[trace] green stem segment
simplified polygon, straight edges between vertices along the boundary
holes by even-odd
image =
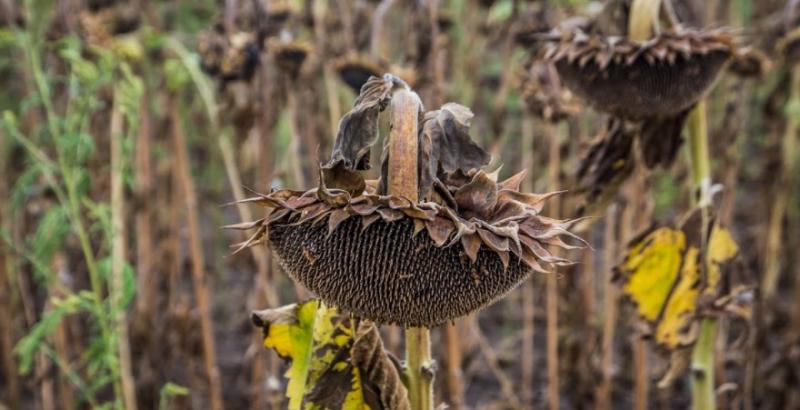
[[[654,31],[659,32],[658,16],[661,5],[661,0],[633,0],[631,5],[629,22],[628,27],[628,37],[634,41],[646,41],[652,37]]]
[[[688,126],[690,157],[693,175],[693,182],[697,191],[696,204],[701,207],[703,228],[701,253],[705,270],[707,263],[705,250],[710,218],[709,211],[711,203],[711,183],[705,100],[701,100],[690,114]],[[707,317],[702,319],[700,334],[692,352],[692,393],[693,409],[698,410],[710,410],[716,408],[716,399],[714,389],[714,349],[717,330],[717,321],[713,318]]]
[[[413,410],[431,410],[434,408],[433,403],[433,392],[432,388],[433,376],[433,364],[430,347],[430,330],[426,328],[420,328],[414,327],[406,329],[405,336],[406,348],[407,384],[410,403]]]

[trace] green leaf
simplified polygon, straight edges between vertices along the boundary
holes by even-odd
[[[42,283],[47,283],[50,279],[50,269],[47,264],[52,258],[56,250],[62,247],[64,240],[70,230],[70,226],[66,210],[61,205],[55,205],[48,210],[40,220],[35,233],[30,241],[30,247],[31,251],[29,257],[34,263],[36,278]]]
[[[510,0],[502,0],[494,4],[489,11],[487,19],[490,23],[495,23],[504,21],[508,20],[511,16],[513,12],[513,2]]]
[[[174,397],[185,396],[189,395],[189,389],[185,387],[171,382],[167,382],[161,389],[159,395],[160,396],[159,403],[159,410],[166,410],[170,408],[170,399]]]
[[[62,321],[67,316],[82,310],[86,309],[88,305],[84,297],[80,294],[72,294],[64,298],[54,298],[52,301],[52,309],[44,313],[40,320],[36,323],[28,334],[19,341],[15,348],[16,353],[20,359],[20,373],[25,375],[30,372],[35,355],[43,345],[46,339],[56,328]]]

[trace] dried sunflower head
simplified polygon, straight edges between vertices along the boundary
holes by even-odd
[[[382,75],[385,70],[380,62],[370,56],[358,54],[349,54],[334,61],[334,68],[343,82],[352,88],[355,92],[359,92],[368,79],[373,76],[377,77]]]
[[[540,215],[545,201],[555,193],[536,195],[518,191],[524,172],[497,183],[497,172],[489,173],[481,168],[489,162],[489,155],[473,142],[468,133],[471,110],[453,102],[421,116],[418,135],[420,176],[418,190],[423,201],[417,202],[370,187],[357,171],[369,168],[369,151],[377,139],[378,115],[390,101],[395,88],[406,84],[388,74],[383,78],[371,78],[364,86],[352,109],[341,120],[331,160],[322,166],[319,187],[308,191],[279,190],[246,200],[270,208],[269,215],[258,221],[232,227],[257,230],[240,248],[268,241],[287,273],[328,303],[373,321],[411,326],[434,326],[475,311],[491,303],[516,286],[534,270],[546,271],[548,267],[571,263],[548,252],[548,245],[570,248],[560,236],[576,237],[567,231],[574,221],[557,220]]]
[[[766,72],[770,70],[772,64],[768,56],[762,51],[756,48],[750,47],[745,47],[738,49],[733,55],[727,70],[742,78],[761,78]]]
[[[239,80],[250,81],[260,61],[260,49],[252,32],[237,32],[227,37],[217,32],[210,32],[200,36],[198,43],[198,52],[201,58],[201,67],[210,74],[218,77],[223,82]]]
[[[269,39],[267,47],[273,55],[276,63],[284,72],[292,78],[297,78],[300,74],[304,64],[309,58],[313,50],[311,44],[303,41],[291,41],[287,42],[276,39]]]
[[[684,31],[680,32],[664,32],[646,42],[634,42],[622,37],[606,37],[575,32],[549,42],[545,55],[546,59],[554,63],[564,84],[599,110],[622,118],[638,120],[650,117],[675,115],[693,106],[708,90],[733,52],[732,37],[725,31]]]

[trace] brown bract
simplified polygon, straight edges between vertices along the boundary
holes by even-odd
[[[555,64],[564,84],[599,110],[627,119],[643,119],[656,116],[662,117],[681,113],[695,104],[707,91],[733,52],[732,36],[726,31],[684,31],[677,33],[665,32],[646,42],[638,43],[622,37],[605,37],[597,35],[588,35],[578,31],[552,41],[546,46],[545,58]]]
[[[268,215],[259,221],[231,226],[240,229],[257,229],[238,249],[268,241],[289,274],[325,301],[362,317],[379,322],[415,326],[433,326],[472,312],[492,302],[516,286],[533,270],[544,272],[554,266],[571,264],[569,260],[553,255],[547,246],[571,248],[561,237],[571,237],[582,243],[581,239],[568,231],[574,220],[557,220],[540,215],[546,200],[559,193],[533,194],[518,191],[524,172],[497,183],[497,172],[488,173],[482,169],[490,157],[468,137],[468,126],[472,113],[468,108],[450,103],[421,117],[420,137],[420,190],[423,201],[418,203],[403,197],[387,195],[364,181],[358,170],[366,169],[369,150],[376,140],[378,114],[391,98],[391,90],[405,85],[389,75],[382,78],[372,78],[365,85],[353,108],[341,121],[331,161],[322,166],[319,187],[308,191],[279,190],[244,200],[270,208]]]

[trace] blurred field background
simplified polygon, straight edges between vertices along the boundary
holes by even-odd
[[[219,227],[256,217],[262,209],[221,205],[274,187],[311,188],[317,184],[317,164],[328,157],[339,117],[349,108],[366,73],[393,72],[416,88],[428,108],[453,100],[475,111],[471,135],[504,164],[503,177],[521,168],[529,170],[525,188],[537,192],[574,187],[578,162],[607,119],[579,102],[568,116],[543,115],[536,74],[534,33],[542,33],[569,17],[598,15],[604,3],[584,0],[289,0],[116,1],[112,0],[0,0],[0,383],[0,409],[161,408],[285,408],[282,361],[262,346],[261,332],[250,323],[249,311],[303,300],[311,295],[291,282],[265,248],[253,248],[230,257],[230,246],[245,237]],[[611,408],[687,408],[690,398],[686,376],[663,389],[656,386],[670,359],[640,338],[635,315],[610,279],[629,239],[655,221],[667,222],[688,209],[692,199],[686,152],[668,169],[638,172],[606,201],[586,211],[599,217],[580,234],[595,248],[570,253],[582,263],[560,270],[554,287],[539,273],[489,309],[432,331],[434,355],[439,364],[435,381],[436,398],[454,409]],[[737,27],[739,37],[772,58],[771,70],[756,80],[723,74],[708,98],[713,180],[725,187],[714,197],[719,219],[732,230],[741,247],[743,264],[758,284],[750,323],[721,320],[715,353],[719,408],[800,409],[800,216],[797,127],[800,116],[800,72],[776,54],[776,41],[799,23],[794,0],[672,0],[677,16],[689,27]],[[552,214],[573,218],[583,200],[578,190],[564,196]],[[402,332],[397,328],[382,328],[387,348],[402,358]]]

